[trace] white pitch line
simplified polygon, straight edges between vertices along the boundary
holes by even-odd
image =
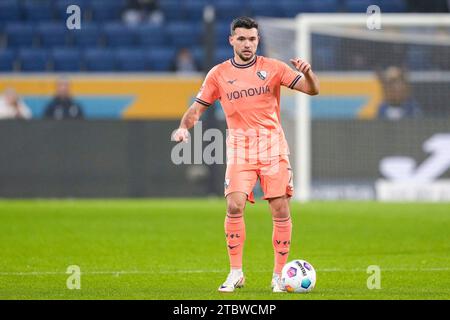
[[[227,273],[227,270],[165,270],[161,271],[153,270],[144,271],[132,270],[126,270],[122,271],[93,271],[81,272],[81,275],[116,275],[114,276],[137,274],[137,275],[154,274],[154,275],[161,274],[182,274],[205,273]],[[32,271],[30,272],[0,272],[0,276],[34,276],[59,275],[72,274],[60,271]],[[450,267],[422,268],[384,268],[380,267],[381,271],[393,272],[398,271],[422,272],[445,271],[450,271]],[[332,268],[315,270],[319,273],[322,272],[366,272],[368,269],[358,268],[346,269]],[[251,273],[270,273],[270,271],[251,271]]]

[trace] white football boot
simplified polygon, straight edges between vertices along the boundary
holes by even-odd
[[[245,278],[243,273],[241,269],[233,269],[229,274],[227,277],[226,281],[219,287],[218,291],[223,292],[232,292],[236,289],[234,288],[239,288],[243,287],[245,282]]]
[[[286,291],[282,284],[281,279],[281,275],[274,273],[272,279],[271,286],[274,293],[277,293],[286,292]]]

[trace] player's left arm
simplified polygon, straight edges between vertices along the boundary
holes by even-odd
[[[317,95],[319,92],[319,86],[320,88],[319,80],[315,73],[313,72],[310,64],[306,61],[299,58],[294,59],[290,59],[290,61],[297,71],[302,72],[303,76],[294,86],[292,89],[305,93],[309,95]]]

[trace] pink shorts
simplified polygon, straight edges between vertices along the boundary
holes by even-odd
[[[291,198],[293,194],[293,175],[288,156],[283,155],[273,159],[263,162],[239,164],[228,164],[226,169],[224,189],[225,197],[232,192],[242,192],[246,194],[249,202],[254,203],[253,189],[259,177],[260,183],[264,196],[261,198],[265,200],[272,198],[280,197],[286,195]]]

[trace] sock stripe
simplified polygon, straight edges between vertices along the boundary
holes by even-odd
[[[226,216],[231,219],[243,218],[242,217],[244,216],[242,215],[238,216],[232,215],[227,214]]]
[[[280,219],[274,218],[273,221],[276,222],[285,222],[290,220],[291,219],[290,215],[288,218],[284,218]]]

